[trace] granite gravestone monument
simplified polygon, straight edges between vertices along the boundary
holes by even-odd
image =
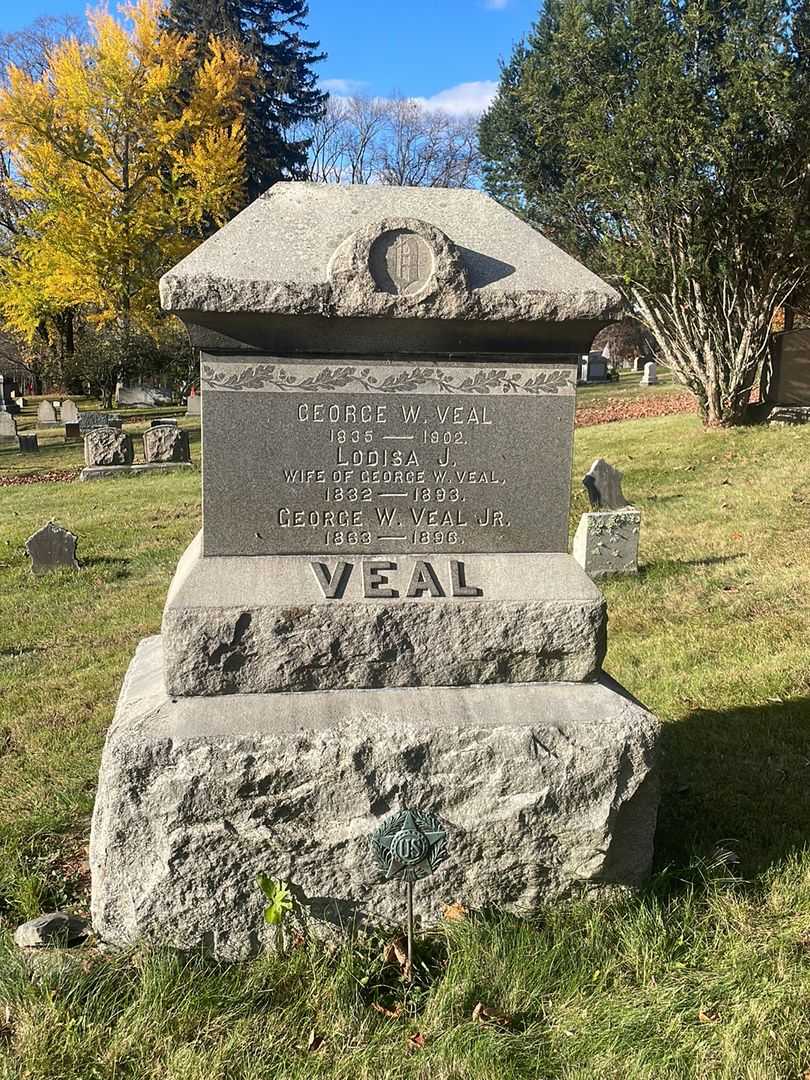
[[[76,556],[77,536],[68,530],[51,521],[27,539],[25,546],[27,553],[31,559],[31,568],[35,576],[61,569],[79,570],[79,565]]]
[[[14,447],[18,446],[16,421],[11,413],[6,411],[0,411],[0,448],[5,447]]]
[[[595,579],[616,574],[637,573],[641,515],[639,510],[628,503],[623,494],[621,484],[623,474],[601,458],[594,461],[583,481],[592,510],[582,516],[574,538],[573,556],[591,578]]]
[[[658,381],[657,374],[657,367],[656,362],[652,361],[644,363],[644,371],[639,385],[657,385]]]
[[[60,419],[63,425],[80,423],[80,416],[79,411],[75,403],[69,399],[65,399],[62,403],[60,414]]]
[[[260,941],[262,898],[254,882],[261,871],[292,882],[314,918],[340,924],[397,917],[402,903],[369,863],[366,838],[388,814],[416,806],[435,815],[453,835],[452,855],[437,870],[434,889],[417,897],[417,916],[429,922],[448,900],[525,908],[584,883],[640,880],[649,868],[657,800],[654,767],[658,722],[601,674],[606,630],[604,599],[566,550],[577,359],[619,307],[616,293],[535,231],[477,191],[278,184],[162,279],[162,305],[182,317],[202,358],[203,530],[179,563],[165,606],[162,636],[143,641],[127,675],[103,757],[91,844],[94,926],[103,940],[121,945],[144,939],[241,956]]]
[[[59,426],[59,421],[57,418],[54,403],[48,400],[44,400],[38,405],[37,416],[37,427],[41,428]]]

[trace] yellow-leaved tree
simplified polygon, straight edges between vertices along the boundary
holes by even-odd
[[[209,226],[222,224],[241,202],[245,180],[242,107],[255,78],[255,65],[228,42],[212,38],[202,66],[195,61],[195,41],[163,29],[161,0],[139,0],[120,9],[120,21],[103,10],[91,14],[89,43],[68,38],[53,46],[41,79],[13,67],[7,71],[7,85],[0,93],[0,138],[11,157],[15,194],[29,208],[0,266],[0,309],[10,325],[30,337],[58,312],[74,309],[107,333],[115,345],[112,369],[126,370],[139,335],[156,333],[160,320],[157,284],[160,275],[193,248]],[[114,388],[113,374],[99,388],[109,400]]]

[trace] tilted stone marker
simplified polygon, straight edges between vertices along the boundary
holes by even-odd
[[[145,462],[159,462],[163,463],[172,462],[190,462],[190,452],[187,432],[178,428],[175,424],[162,423],[148,429],[143,436]]]
[[[0,411],[0,448],[7,447],[16,447],[19,445],[18,440],[16,422],[12,414],[6,411]]]
[[[65,425],[69,424],[80,423],[80,413],[75,403],[69,399],[65,399],[62,403],[60,414],[61,423]]]
[[[38,405],[37,416],[37,427],[42,428],[55,426],[59,426],[59,420],[57,419],[54,404],[48,400],[44,400]]]
[[[644,364],[644,372],[641,380],[640,381],[640,385],[657,385],[658,381],[657,374],[657,366],[654,361],[650,361]]]
[[[589,471],[583,479],[583,485],[586,489],[592,510],[616,510],[621,509],[629,505],[623,494],[621,484],[623,474],[602,458],[598,458],[593,463]]]
[[[77,536],[61,526],[51,521],[27,539],[25,547],[32,563],[31,569],[34,574],[38,575],[65,568],[79,570],[79,565],[76,556]]]
[[[621,489],[622,473],[599,457],[583,479],[592,510],[581,517],[574,539],[573,556],[592,579],[616,574],[637,573],[641,514],[639,510],[628,503]]]
[[[263,899],[255,880],[263,872],[291,883],[317,924],[400,919],[401,900],[368,859],[368,838],[389,815],[417,807],[441,820],[453,839],[449,855],[414,901],[425,926],[450,902],[527,909],[586,884],[641,881],[650,868],[657,801],[655,768],[658,721],[601,672],[607,636],[604,598],[567,551],[575,387],[578,358],[619,308],[618,294],[535,231],[477,191],[279,183],[162,279],[162,306],[181,315],[202,358],[203,530],[181,559],[164,609],[163,634],[141,643],[126,677],[103,757],[91,841],[94,931],[111,945],[150,941],[243,956],[261,943]]]

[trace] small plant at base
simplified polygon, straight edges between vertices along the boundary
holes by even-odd
[[[281,951],[284,947],[283,922],[286,915],[293,907],[293,898],[287,883],[279,879],[273,879],[264,873],[257,876],[257,882],[268,903],[264,910],[264,920],[267,925],[278,927]]]

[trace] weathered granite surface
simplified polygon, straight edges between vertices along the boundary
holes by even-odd
[[[65,568],[78,571],[79,565],[76,556],[78,537],[68,530],[50,520],[45,526],[38,530],[27,539],[25,545],[26,551],[31,560],[33,574],[38,575]]]
[[[523,912],[578,888],[603,883],[638,884],[649,872],[658,798],[655,756],[659,722],[605,675],[598,683],[358,691],[170,700],[163,683],[161,639],[143,640],[127,675],[104,750],[90,846],[93,928],[106,943],[125,947],[142,940],[190,948],[202,945],[227,958],[253,952],[261,938],[263,898],[255,882],[259,871],[287,880],[314,924],[403,920],[404,889],[381,880],[368,853],[368,837],[384,816],[398,809],[425,807],[438,814],[449,830],[449,858],[426,885],[415,888],[415,911],[422,926],[439,918],[442,905],[459,900],[472,909],[492,904]]]
[[[587,492],[592,510],[618,510],[630,505],[623,494],[621,484],[624,474],[602,458],[597,458],[592,464],[588,472],[584,477],[582,482]]]
[[[134,451],[131,437],[122,431],[111,427],[97,427],[87,431],[84,440],[85,463],[89,467],[101,467],[129,465],[133,462]]]
[[[176,424],[165,423],[151,427],[143,434],[144,458],[147,463],[190,462],[189,440],[187,432],[177,427]]]
[[[629,506],[621,510],[593,512],[583,514],[573,541],[573,556],[591,578],[596,579],[614,574],[637,573],[641,514],[637,508]]]
[[[558,321],[615,317],[622,307],[618,293],[534,229],[481,192],[470,190],[279,182],[161,278],[161,305],[169,311],[258,312],[284,315],[363,316],[406,318]],[[431,281],[415,297],[375,288],[368,262],[371,245],[381,232],[400,228],[424,232],[433,242],[436,261]]]
[[[337,560],[320,560],[302,556],[202,558],[199,534],[181,559],[167,599],[163,620],[167,685],[174,696],[371,687],[564,680],[581,681],[596,678],[606,648],[606,610],[603,596],[569,555],[464,555],[463,562],[466,587],[483,587],[482,597],[453,598],[449,558],[434,557],[431,564],[446,596],[409,598],[405,595],[417,560],[413,555],[386,556],[398,569],[385,572],[384,588],[396,588],[398,597],[365,596],[364,574],[381,559],[346,558],[345,592],[338,598],[327,598],[312,565],[334,583]]]

